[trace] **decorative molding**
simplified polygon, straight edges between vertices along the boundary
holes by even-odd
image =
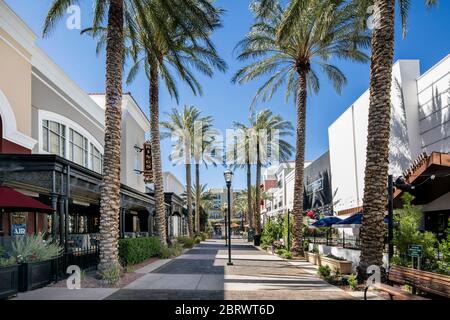
[[[37,142],[36,140],[22,133],[17,130],[17,124],[15,116],[12,108],[7,98],[0,89],[0,114],[2,119],[3,131],[3,138],[21,146],[30,150],[32,150]]]

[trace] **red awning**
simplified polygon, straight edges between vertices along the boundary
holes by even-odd
[[[5,186],[0,186],[0,210],[2,209],[9,212],[20,211],[32,212],[36,212],[53,213],[54,209],[44,204],[9,187]]]

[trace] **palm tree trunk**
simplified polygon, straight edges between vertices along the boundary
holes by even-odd
[[[195,193],[196,191],[195,204],[195,216],[196,220],[195,227],[196,232],[199,233],[200,231],[200,167],[199,163],[195,163],[196,177],[196,188]]]
[[[256,198],[254,222],[255,226],[255,235],[261,235],[261,204],[260,206],[261,198],[261,187],[260,189],[261,181],[261,170],[260,153],[260,149],[259,138],[258,136],[257,147],[257,154],[256,175]]]
[[[151,66],[150,79],[150,126],[151,136],[152,158],[153,177],[156,209],[157,225],[158,234],[162,245],[167,245],[166,215],[164,197],[163,180],[162,173],[160,143],[159,120],[159,87],[158,70],[155,66],[156,63],[148,62]]]
[[[250,227],[250,228],[254,228],[253,221],[253,212],[252,207],[253,209],[252,200],[252,191],[251,172],[251,166],[250,161],[247,161],[247,204],[248,208],[247,213],[248,223]]]
[[[189,145],[185,145],[186,153],[186,162],[185,166],[186,170],[186,194],[187,200],[188,222],[188,227],[189,237],[193,237],[194,234],[193,229],[192,205],[192,201],[191,186],[192,185],[191,178],[191,164],[190,153],[190,149]]]
[[[389,164],[388,160],[389,152],[391,98],[392,69],[394,50],[394,36],[395,0],[376,0],[375,4],[380,11],[378,24],[373,31],[372,44],[370,95],[369,115],[364,187],[363,208],[364,217],[361,228],[361,249],[360,263],[358,269],[358,276],[360,280],[367,277],[366,270],[368,266],[373,265],[382,266],[384,243],[384,225],[383,221],[386,209],[387,199],[387,181]]]
[[[303,255],[302,233],[303,215],[303,179],[304,171],[305,151],[306,129],[306,109],[307,95],[306,70],[299,70],[298,73],[297,103],[296,146],[295,171],[294,191],[293,208],[293,233],[294,237],[291,250],[294,255]]]
[[[103,173],[103,181],[101,186],[100,205],[100,240],[99,247],[100,255],[99,270],[105,270],[119,265],[118,256],[119,220],[120,198],[120,162],[121,140],[121,115],[122,93],[122,72],[124,44],[123,21],[123,0],[112,0],[109,7],[108,16],[107,44],[106,53],[106,91],[105,122],[105,131]]]

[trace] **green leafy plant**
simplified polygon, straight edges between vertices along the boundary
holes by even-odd
[[[422,259],[424,260],[423,269],[430,271],[435,270],[437,265],[436,252],[437,238],[430,232],[420,232],[419,228],[422,217],[422,211],[420,206],[416,206],[412,204],[414,198],[410,193],[405,193],[402,197],[403,203],[403,208],[395,211],[395,221],[398,222],[398,227],[394,233],[394,244],[397,250],[396,255],[393,261],[397,264],[411,267],[411,260],[409,256],[409,245],[421,245],[423,250],[423,255]]]
[[[59,244],[53,243],[47,243],[39,236],[24,236],[22,237],[14,237],[11,243],[12,249],[10,255],[15,258],[17,262],[22,263],[36,262],[45,261],[53,259],[62,254],[63,248]]]
[[[112,285],[117,284],[120,280],[122,275],[122,271],[123,271],[120,265],[114,265],[99,271],[97,274],[97,277],[102,280],[106,282],[108,285]]]
[[[161,247],[160,242],[158,237],[142,237],[140,238],[135,238],[119,239],[119,258],[122,265],[127,266],[136,264],[144,261],[151,257],[160,255]]]
[[[347,282],[349,286],[349,288],[353,291],[357,288],[358,284],[357,276],[356,274],[352,274],[347,277]]]
[[[322,278],[326,280],[330,279],[331,275],[331,270],[329,266],[327,265],[321,265],[323,266],[319,266],[318,271],[318,275]]]
[[[6,267],[17,264],[17,262],[15,257],[10,257],[8,258],[0,258],[0,267]]]
[[[201,236],[195,236],[194,241],[195,244],[199,244],[202,240]]]
[[[278,217],[280,218],[274,219],[272,219],[268,220],[264,226],[261,236],[261,243],[263,244],[272,245],[274,242],[279,240],[282,236],[282,218]]]
[[[179,243],[177,243],[172,246],[162,246],[161,249],[160,254],[160,258],[165,259],[167,259],[178,256],[183,252],[183,245]]]
[[[192,248],[194,244],[194,239],[185,236],[181,236],[177,238],[177,243],[181,244],[184,248]]]
[[[441,260],[437,262],[437,272],[448,275],[450,275],[450,219],[449,219],[447,231],[447,237],[439,243],[439,251],[441,255]]]

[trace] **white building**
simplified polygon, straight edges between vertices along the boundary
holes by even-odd
[[[450,152],[450,110],[449,106],[450,70],[450,54],[425,73],[420,75],[420,64],[418,60],[400,60],[393,65],[393,77],[391,98],[392,102],[392,114],[390,152],[390,173],[397,177],[423,152],[427,153],[438,152],[446,153]],[[335,208],[339,215],[355,213],[361,210],[364,187],[364,174],[366,158],[367,135],[369,100],[369,90],[354,102],[329,128],[329,142],[332,179],[332,189],[337,191],[336,197],[339,201]]]

